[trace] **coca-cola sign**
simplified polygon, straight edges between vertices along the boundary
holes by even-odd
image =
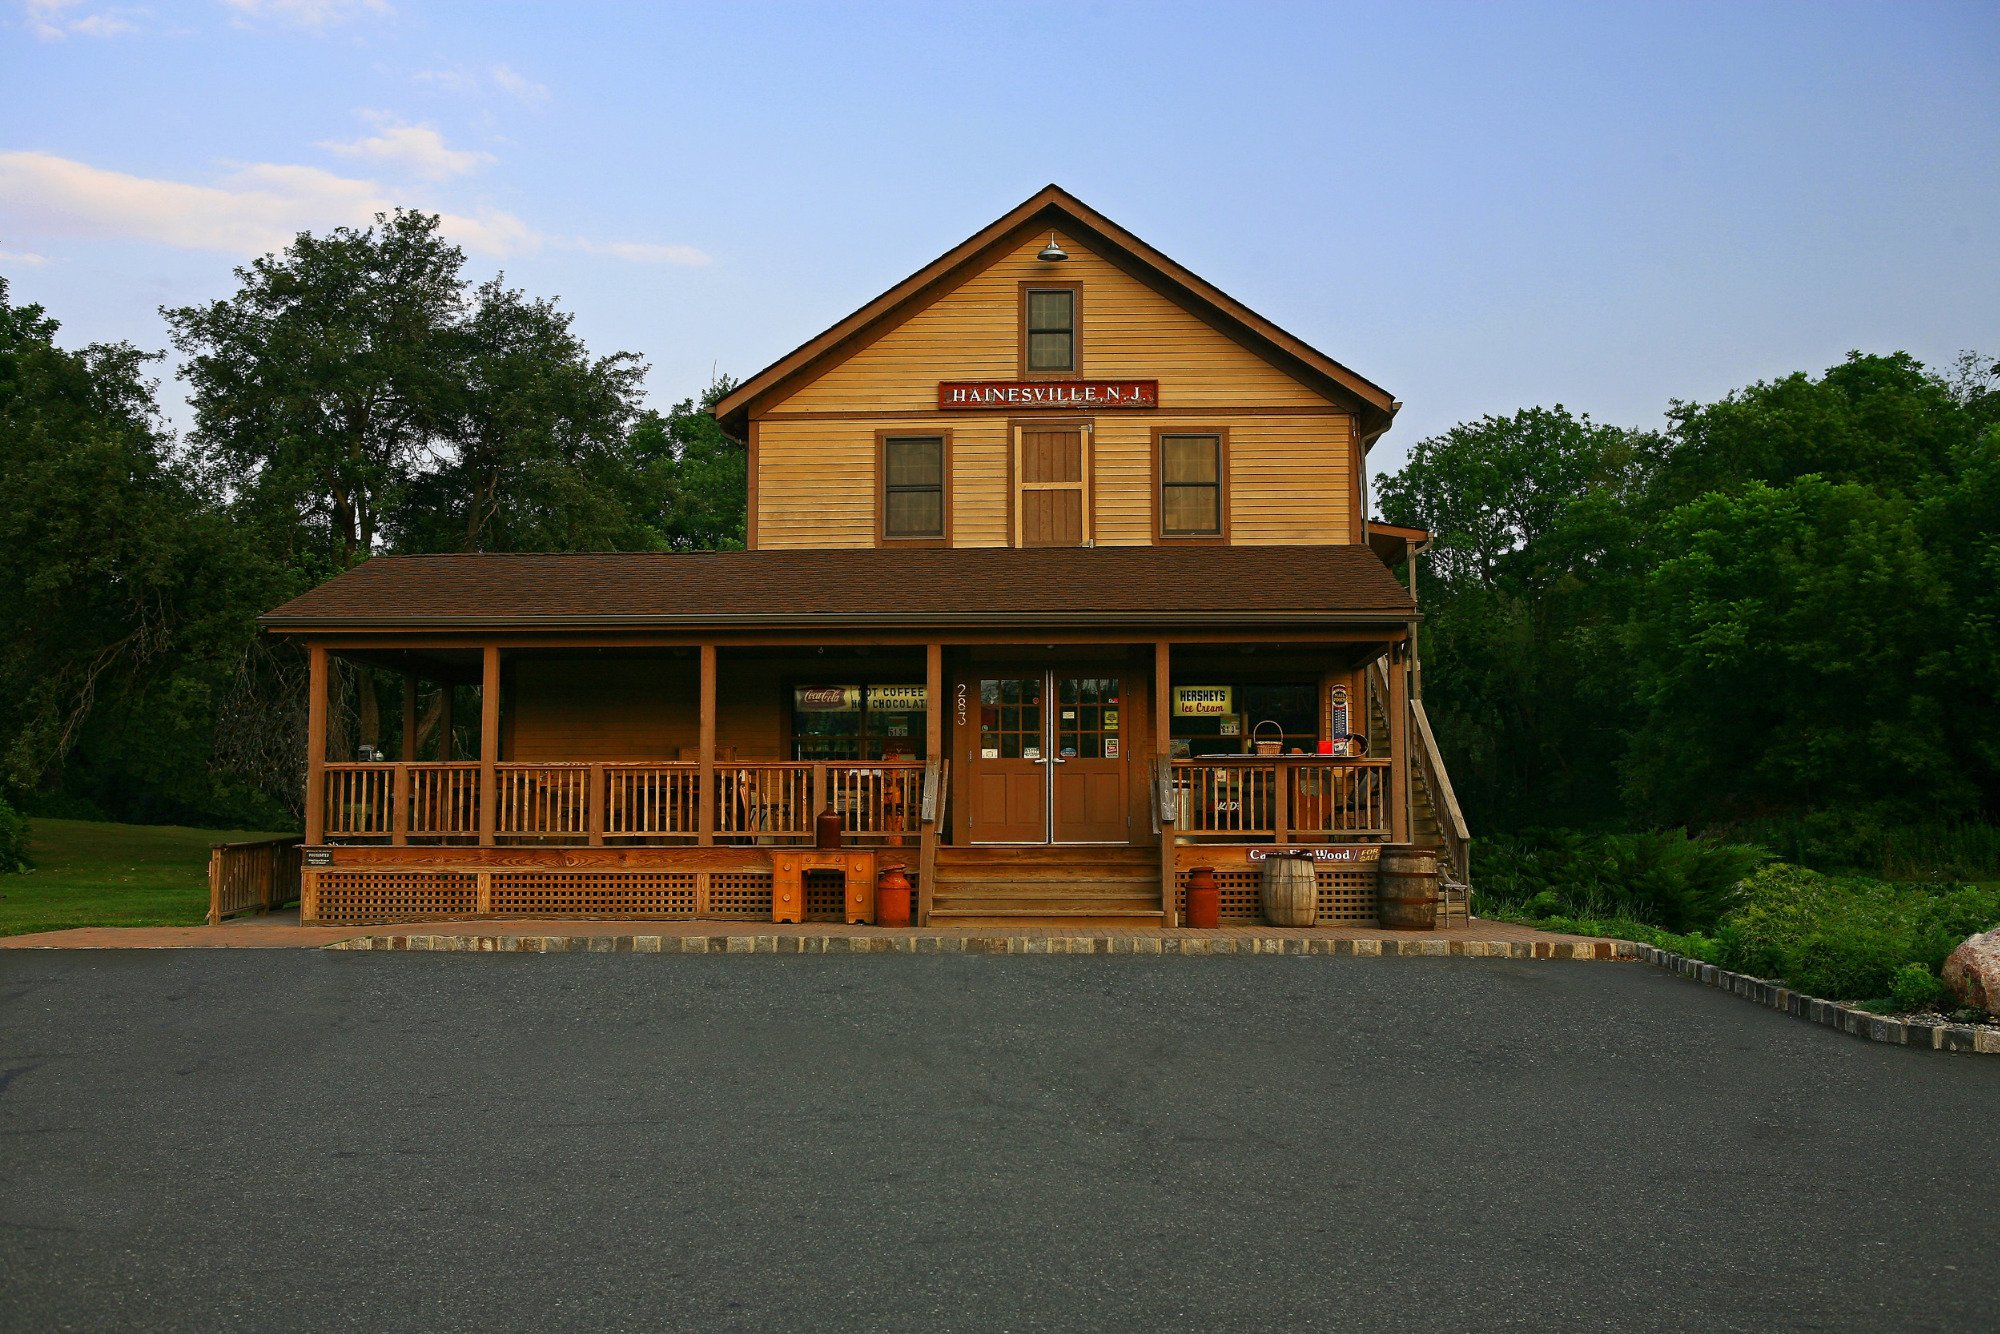
[[[845,712],[858,710],[861,704],[862,692],[858,686],[803,686],[795,688],[795,708],[801,712]]]

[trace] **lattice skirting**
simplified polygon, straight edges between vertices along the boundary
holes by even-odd
[[[1376,867],[1372,862],[1356,865],[1316,864],[1317,922],[1324,925],[1343,924],[1374,924],[1377,919]],[[1260,894],[1261,870],[1218,870],[1214,873],[1220,893],[1220,921],[1229,924],[1245,924],[1261,922]],[[1179,920],[1185,922],[1187,870],[1176,875],[1176,904]]]
[[[326,922],[362,922],[473,914],[477,908],[477,878],[474,874],[438,871],[323,871],[317,873],[317,918]]]
[[[732,871],[711,873],[709,901],[707,916],[730,918],[755,918],[769,921],[772,909],[772,874],[767,871]]]
[[[690,871],[498,871],[491,873],[488,913],[499,916],[591,916],[648,918],[711,917],[769,919],[771,908],[771,874],[764,871],[711,872],[708,912],[700,913],[697,873]],[[335,924],[469,916],[480,912],[478,875],[466,871],[329,870],[317,872],[317,921]],[[830,892],[831,914],[838,917],[843,906],[837,877]]]
[[[559,916],[572,914],[692,918],[697,910],[697,876],[691,872],[564,872],[495,874],[492,878],[491,909],[494,914],[517,916]]]
[[[845,880],[841,872],[832,870],[809,870],[804,873],[806,904],[807,920],[845,921]]]

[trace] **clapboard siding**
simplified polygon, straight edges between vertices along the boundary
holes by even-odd
[[[876,430],[948,429],[952,432],[951,538],[957,546],[1003,546],[1010,541],[1009,453],[1012,433],[1007,413],[935,414],[938,381],[1018,378],[1019,283],[1036,279],[1082,283],[1081,372],[1091,379],[1142,378],[1160,381],[1161,410],[1094,413],[1092,536],[1101,545],[1145,544],[1154,541],[1153,430],[1228,430],[1230,541],[1241,544],[1339,543],[1357,540],[1351,414],[1069,237],[1061,237],[1072,258],[1055,269],[1033,258],[1047,237],[1037,235],[788,396],[758,408],[755,545],[770,549],[869,546],[877,540]]]
[[[692,659],[642,660],[526,659],[509,666],[502,742],[505,759],[519,762],[673,760],[699,746],[698,666]],[[732,659],[717,680],[717,743],[740,759],[781,759],[783,693],[781,664],[761,659]]]
[[[1082,283],[1082,374],[1094,378],[1151,378],[1160,380],[1162,401],[1167,407],[1241,405],[1300,406],[1326,405],[1327,399],[1065,235],[1061,241],[1072,257],[1057,267],[1035,260],[1046,237],[1030,239],[813,382],[764,410],[779,412],[919,409],[934,406],[939,379],[1012,379],[1018,372],[1019,285],[1024,279]]]

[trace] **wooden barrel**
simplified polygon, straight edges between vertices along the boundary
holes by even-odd
[[[1383,847],[1378,868],[1378,920],[1385,929],[1435,930],[1438,881],[1437,859],[1434,850],[1404,845],[1392,845]]]
[[[1279,926],[1313,926],[1317,918],[1317,888],[1314,864],[1310,858],[1274,855],[1263,862],[1260,892],[1261,913],[1269,924]]]

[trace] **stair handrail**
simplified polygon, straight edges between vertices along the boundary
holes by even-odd
[[[1470,888],[1469,851],[1470,833],[1440,752],[1422,700],[1414,695],[1408,701],[1411,726],[1408,730],[1414,739],[1411,758],[1432,794],[1432,808],[1437,817],[1451,882]],[[1380,658],[1370,663],[1370,683],[1385,711],[1389,694],[1386,670]]]

